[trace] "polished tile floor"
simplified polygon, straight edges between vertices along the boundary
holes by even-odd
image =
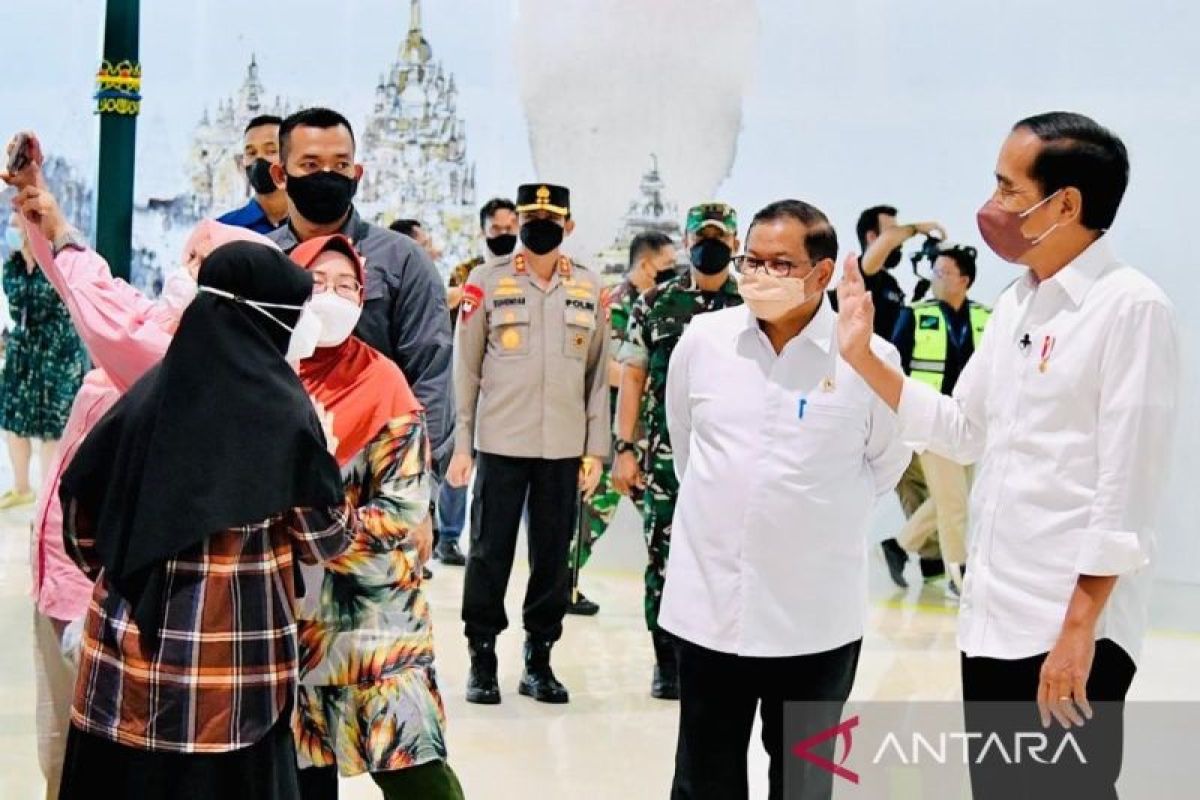
[[[559,707],[543,706],[516,694],[521,642],[520,630],[510,630],[499,642],[504,703],[496,707],[471,706],[463,700],[467,661],[459,620],[462,570],[437,565],[428,589],[435,612],[439,673],[447,707],[451,760],[472,800],[599,798],[633,800],[666,798],[672,771],[677,705],[648,697],[651,651],[641,614],[640,571],[644,550],[632,508],[624,507],[584,575],[584,590],[602,606],[598,617],[568,619],[564,636],[553,656],[558,675],[572,691],[572,703]],[[957,655],[954,645],[954,607],[945,600],[941,586],[916,586],[905,592],[892,592],[880,562],[873,565],[870,620],[854,694],[857,699],[954,699],[958,696]],[[0,799],[36,800],[43,789],[35,753],[27,534],[30,509],[0,512],[0,754]],[[1200,587],[1161,585],[1153,609],[1154,627],[1132,695],[1145,699],[1200,699],[1195,676],[1200,660]],[[764,797],[765,758],[757,744],[750,745],[752,797]],[[379,794],[368,778],[343,781],[343,798],[376,798]],[[526,571],[520,565],[509,590],[510,619],[518,619]],[[884,507],[876,524],[882,531],[893,525],[898,511]]]

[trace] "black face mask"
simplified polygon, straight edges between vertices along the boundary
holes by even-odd
[[[520,231],[520,240],[526,248],[536,255],[545,255],[556,249],[562,243],[565,233],[564,228],[552,219],[534,219],[521,226]]]
[[[319,225],[324,225],[336,222],[347,214],[357,189],[358,181],[336,172],[319,171],[305,176],[293,176],[288,174],[286,188],[288,194],[300,215],[309,222]]]
[[[900,264],[903,256],[901,249],[898,247],[890,252],[886,258],[884,264],[884,269],[891,270]]]
[[[655,280],[656,285],[661,285],[677,277],[678,273],[673,269],[665,269],[667,270],[662,270],[656,273]]]
[[[264,159],[260,158],[244,169],[248,181],[254,192],[260,195],[268,195],[278,190],[270,173],[271,163]]]
[[[728,245],[717,239],[704,239],[695,244],[690,251],[690,258],[692,266],[704,275],[716,275],[728,267],[733,252]]]
[[[490,237],[486,239],[486,246],[490,253],[497,257],[502,257],[511,254],[515,248],[517,237],[512,234],[502,234],[494,237]]]

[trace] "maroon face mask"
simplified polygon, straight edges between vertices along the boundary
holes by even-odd
[[[1036,210],[1060,193],[1060,189],[1022,212],[1014,212],[1006,210],[997,205],[994,199],[988,201],[977,213],[977,224],[982,237],[987,245],[1001,258],[1011,263],[1015,263],[1031,249],[1042,242],[1060,226],[1058,222],[1034,239],[1027,239],[1021,230],[1026,218]]]

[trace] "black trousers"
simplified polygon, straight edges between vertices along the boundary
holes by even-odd
[[[101,797],[116,800],[220,800],[235,798],[249,800],[293,800],[299,796],[294,742],[291,729],[291,707],[285,709],[263,738],[251,745],[231,752],[212,754],[188,754],[142,750],[117,743],[101,736],[84,732],[72,725],[69,730],[59,794],[60,800],[90,800]]]
[[[465,577],[462,617],[467,638],[494,637],[508,626],[504,602],[513,563],[521,518],[528,502],[528,537],[530,576],[523,607],[524,628],[531,637],[553,642],[560,638],[570,590],[569,550],[576,523],[580,458],[553,460],[508,457],[480,452],[477,457],[468,559]]]
[[[1049,729],[1042,729],[1036,704],[1041,666],[1047,654],[1016,660],[960,656],[966,731],[983,735],[971,747],[971,781],[975,800],[1027,799],[1075,797],[1102,800],[1118,798],[1115,785],[1121,771],[1123,732],[1123,704],[1137,667],[1123,648],[1108,639],[1097,641],[1092,670],[1087,683],[1087,697],[1096,715],[1083,726],[1069,731],[1088,763],[1082,766],[1073,748],[1064,750],[1057,764],[1040,764],[1026,757],[1021,764],[1005,764],[998,758],[988,758],[977,765],[977,756],[992,733],[998,734],[1006,750],[1014,748],[1017,734],[1044,733],[1048,738],[1048,747],[1041,757],[1048,762],[1059,749],[1067,732],[1055,720]]]
[[[804,701],[819,703],[817,713],[822,719],[805,720],[805,727],[817,731],[836,725],[854,682],[862,640],[826,652],[787,658],[750,658],[712,651],[677,638],[681,709],[672,800],[748,800],[747,753],[756,710],[762,720],[762,743],[770,758],[769,776],[770,800],[782,800],[784,784],[784,743],[783,712],[785,702]],[[811,771],[798,764],[801,785],[790,785],[788,798],[828,798],[832,791],[832,774],[814,767]]]

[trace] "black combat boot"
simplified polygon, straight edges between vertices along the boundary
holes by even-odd
[[[569,702],[569,691],[557,680],[550,666],[550,654],[553,642],[527,637],[525,644],[525,669],[520,681],[518,689],[520,694],[531,697],[540,702],[560,704]]]
[[[656,661],[653,673],[651,689],[651,696],[656,699],[679,700],[679,686],[678,669],[675,650],[669,636],[661,631],[654,631],[652,635]]]
[[[576,590],[574,593],[574,598],[568,605],[566,612],[567,614],[581,616],[593,616],[597,614],[599,610],[598,604],[584,596],[581,591]]]
[[[476,638],[468,640],[468,647],[471,663],[468,679],[466,695],[467,702],[478,704],[500,704],[501,698],[497,677],[497,661],[494,638]]]

